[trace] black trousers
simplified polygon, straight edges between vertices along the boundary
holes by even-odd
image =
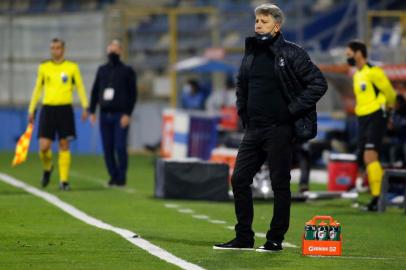
[[[252,128],[248,128],[239,147],[236,163],[232,179],[232,184],[234,195],[235,209],[237,220],[237,225],[235,226],[236,236],[239,241],[246,243],[253,243],[254,239],[254,233],[252,229],[253,215],[253,203],[251,185],[254,177],[264,162],[268,162],[270,172],[271,184],[274,194],[274,203],[273,216],[267,236],[267,240],[281,242],[284,238],[289,226],[291,198],[290,183],[290,170],[292,154],[292,126],[284,125],[256,129]]]
[[[120,124],[120,120],[123,114],[119,112],[110,113],[106,112],[102,112],[100,115],[100,128],[103,147],[104,155],[105,162],[110,176],[110,180],[114,180],[117,184],[126,185],[126,173],[128,165],[128,161],[127,142],[129,127],[122,128]]]

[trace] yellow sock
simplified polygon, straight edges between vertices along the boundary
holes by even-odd
[[[52,167],[52,150],[49,149],[48,151],[44,152],[40,151],[39,154],[39,156],[42,162],[43,168],[46,171],[50,171]]]
[[[71,155],[69,150],[65,151],[62,151],[62,149],[59,153],[59,161],[58,159],[59,167],[59,171],[60,181],[62,182],[66,182],[68,181],[70,165],[71,163]]]
[[[383,170],[381,165],[379,161],[374,161],[367,166],[367,171],[368,177],[371,193],[372,196],[379,196],[381,191],[381,185],[384,171]]]

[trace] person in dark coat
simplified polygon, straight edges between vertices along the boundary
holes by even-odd
[[[108,46],[107,50],[108,56],[108,62],[98,68],[91,93],[90,112],[90,119],[92,124],[96,124],[96,107],[100,106],[100,127],[105,161],[110,178],[108,186],[126,186],[126,173],[128,165],[127,140],[131,116],[134,109],[137,98],[136,73],[133,68],[123,63],[120,59],[122,48],[119,40],[113,40]]]
[[[266,236],[267,242],[256,250],[260,252],[277,251],[282,250],[282,242],[289,226],[291,198],[290,183],[291,158],[295,137],[298,131],[296,123],[298,119],[310,114],[314,115],[311,124],[315,125],[317,120],[315,116],[316,102],[323,96],[327,89],[326,80],[318,68],[314,65],[305,51],[296,44],[286,41],[280,31],[283,20],[283,14],[278,6],[271,4],[262,4],[255,9],[255,36],[246,38],[244,55],[237,79],[237,105],[238,113],[245,128],[245,135],[239,147],[236,163],[232,179],[232,183],[237,221],[235,228],[236,237],[228,242],[214,245],[213,249],[226,249],[237,250],[252,249],[254,245],[254,233],[252,229],[253,213],[253,203],[251,185],[253,178],[265,161],[269,164],[271,183],[274,194],[274,208],[272,221]]]

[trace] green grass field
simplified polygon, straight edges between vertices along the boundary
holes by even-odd
[[[282,253],[268,254],[252,252],[213,251],[212,247],[214,243],[230,240],[234,233],[225,226],[233,226],[235,221],[233,203],[229,202],[222,203],[197,201],[161,200],[153,198],[153,156],[131,156],[128,178],[129,186],[125,189],[108,189],[103,186],[107,177],[102,158],[98,156],[73,156],[71,183],[72,192],[60,192],[57,188],[57,170],[53,175],[51,184],[46,190],[90,215],[110,224],[139,233],[143,238],[183,259],[207,269],[385,269],[406,269],[406,216],[401,209],[389,208],[385,214],[365,213],[351,207],[351,201],[343,200],[318,201],[307,203],[293,203],[291,214],[291,225],[285,240],[300,248],[286,248]],[[45,201],[21,190],[10,186],[0,181],[0,269],[177,269],[177,267],[158,259],[113,233],[92,227],[74,218]],[[316,214],[332,215],[343,224],[343,235],[344,241],[343,258],[302,257],[300,247],[304,223]],[[8,174],[38,188],[41,175],[41,167],[36,154],[31,153],[27,162],[16,168],[10,168],[12,153],[0,153],[0,172]],[[272,202],[258,201],[255,206],[254,228],[256,232],[266,232],[272,213]],[[193,209],[194,214],[207,215],[213,220],[224,220],[227,224],[217,224],[194,218],[189,213],[180,213],[178,209],[165,207],[165,204],[177,204],[181,208]],[[265,238],[256,238],[256,245],[262,245]],[[368,197],[364,196],[360,200],[366,201]]]

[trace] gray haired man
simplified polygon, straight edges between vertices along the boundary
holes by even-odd
[[[282,242],[289,226],[291,198],[290,185],[290,170],[292,149],[295,138],[299,138],[300,130],[293,129],[293,124],[298,119],[311,114],[315,116],[315,109],[316,103],[323,95],[327,89],[327,84],[321,72],[311,61],[307,53],[300,47],[290,42],[285,41],[280,31],[283,21],[283,14],[278,6],[270,4],[262,4],[255,9],[255,36],[246,38],[245,52],[237,79],[237,105],[238,113],[246,130],[244,137],[239,147],[236,164],[232,178],[232,183],[237,221],[235,228],[236,237],[228,242],[214,245],[213,249],[252,250],[254,246],[254,233],[252,229],[253,215],[253,203],[251,185],[254,177],[264,162],[268,163],[270,170],[271,185],[274,192],[274,208],[272,221],[266,236],[268,241],[263,245],[255,250],[261,252],[282,251]],[[316,117],[314,117],[311,124],[316,125]]]

